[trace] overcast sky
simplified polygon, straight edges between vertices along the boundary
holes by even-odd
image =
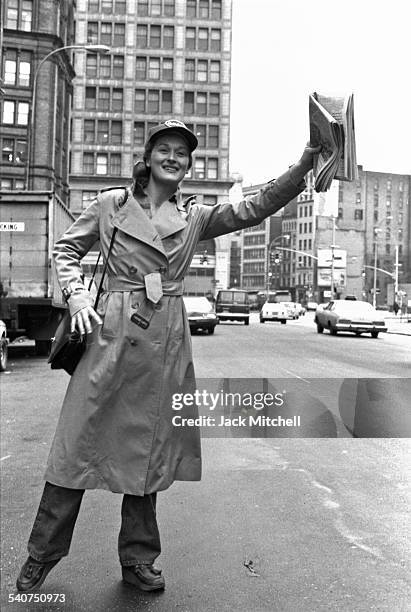
[[[411,0],[260,0],[233,0],[233,36],[231,110],[231,171],[243,174],[245,185],[264,182],[276,176],[298,159],[309,136],[308,119],[308,94],[314,91],[321,93],[354,93],[354,104],[358,163],[366,170],[411,174]]]

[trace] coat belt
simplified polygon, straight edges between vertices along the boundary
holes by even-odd
[[[146,286],[144,282],[120,281],[115,278],[108,278],[106,288],[107,291],[125,291],[123,292],[144,291],[145,296],[131,317],[131,321],[143,329],[148,329],[152,317],[157,307],[155,303],[148,299],[146,295]],[[163,295],[172,296],[182,296],[184,289],[184,285],[183,281],[171,280],[161,280],[161,286]]]

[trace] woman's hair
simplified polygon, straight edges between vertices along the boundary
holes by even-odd
[[[134,193],[138,193],[138,190],[144,190],[149,182],[150,174],[150,168],[147,164],[147,161],[149,161],[155,143],[157,139],[155,138],[156,137],[152,138],[145,144],[143,156],[143,160],[138,161],[134,166],[132,180],[133,178],[133,184],[132,188]],[[188,169],[190,169],[192,165],[192,155],[189,151],[189,158]],[[181,137],[181,133],[177,132],[176,133]]]

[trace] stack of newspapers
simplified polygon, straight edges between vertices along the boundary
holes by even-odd
[[[322,95],[314,93],[309,96],[309,107],[310,141],[312,146],[323,145],[320,153],[315,156],[313,170],[315,182],[315,191],[320,192],[327,191],[330,187],[333,179],[351,181],[358,179],[355,141],[353,95],[336,97]]]

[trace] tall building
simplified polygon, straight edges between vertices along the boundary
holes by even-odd
[[[3,94],[0,101],[1,145],[2,156],[0,163],[1,189],[9,191],[28,189],[54,191],[65,203],[68,198],[68,155],[69,117],[72,90],[71,83],[74,74],[70,55],[65,50],[57,52],[43,62],[47,55],[58,49],[72,44],[74,30],[73,9],[75,1],[59,2],[52,0],[5,0],[2,10],[2,39],[1,86]]]
[[[183,190],[187,195],[198,194],[201,202],[212,205],[227,196],[230,184],[228,170],[231,40],[231,0],[137,0],[131,3],[120,0],[78,0],[76,4],[76,44],[92,43],[109,45],[111,52],[105,56],[77,55],[72,121],[71,172],[71,210],[79,213],[101,187],[129,184],[134,161],[142,157],[144,140],[150,127],[171,117],[183,120],[197,135],[199,142],[193,167],[185,180]]]

